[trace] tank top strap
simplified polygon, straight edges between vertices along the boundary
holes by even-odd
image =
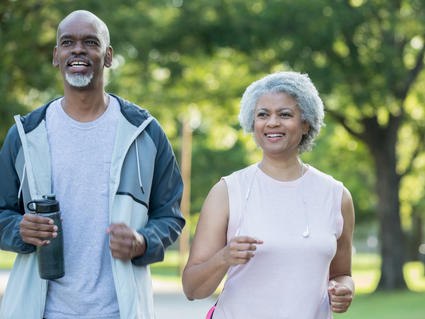
[[[241,170],[235,172],[223,178],[226,183],[228,192],[229,204],[229,217],[227,233],[227,243],[236,235],[242,219],[243,209],[247,194],[248,194],[254,177],[258,168],[258,164],[254,164]]]
[[[335,225],[335,233],[337,240],[341,236],[343,228],[343,223],[344,223],[343,219],[341,205],[342,207],[342,199],[344,187],[342,182],[338,181],[335,180],[334,187],[334,197],[333,195],[334,202],[333,209]]]

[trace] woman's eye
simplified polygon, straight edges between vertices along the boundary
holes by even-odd
[[[267,113],[261,112],[257,114],[257,117],[261,118],[265,118],[267,115]]]
[[[288,117],[292,117],[292,114],[290,113],[281,113],[281,115],[279,116],[287,118]]]

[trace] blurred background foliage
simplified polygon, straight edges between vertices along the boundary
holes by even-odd
[[[423,220],[425,216],[425,156],[423,139],[425,131],[425,73],[423,69],[425,46],[425,3],[421,0],[296,0],[143,0],[89,0],[2,0],[0,4],[0,144],[4,140],[14,114],[29,112],[62,93],[61,75],[51,64],[57,26],[60,20],[73,10],[86,9],[98,15],[109,27],[115,60],[107,73],[107,91],[117,94],[146,108],[159,119],[169,137],[178,158],[180,154],[182,121],[189,121],[193,131],[191,194],[191,213],[194,221],[209,190],[221,177],[261,159],[261,155],[251,137],[243,134],[238,124],[239,101],[244,89],[253,81],[270,72],[292,70],[308,73],[317,87],[326,106],[326,122],[313,151],[302,156],[303,160],[342,181],[351,192],[354,199],[357,223],[356,237],[358,249],[376,249],[381,245],[383,289],[402,287],[399,263],[420,258],[418,248],[423,241]]]

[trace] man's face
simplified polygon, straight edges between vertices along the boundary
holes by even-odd
[[[57,45],[54,50],[53,65],[59,67],[64,80],[64,84],[76,88],[85,88],[92,87],[103,81],[103,70],[104,66],[109,67],[112,61],[112,48],[106,42],[105,30],[102,27],[101,23],[92,17],[82,14],[76,14],[65,19],[60,25],[57,38]]]

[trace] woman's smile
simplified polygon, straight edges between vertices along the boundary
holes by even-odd
[[[303,135],[307,133],[309,127],[307,123],[302,120],[300,110],[295,99],[291,95],[281,92],[263,94],[258,100],[255,111],[254,128],[254,133],[257,143],[263,150],[266,155],[276,155],[280,153],[286,153],[291,152],[298,153],[298,147]]]

